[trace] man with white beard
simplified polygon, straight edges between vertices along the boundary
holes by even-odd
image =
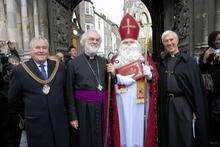
[[[118,56],[117,56],[115,64],[116,68],[118,68],[133,62],[137,60],[142,61],[140,62],[144,62],[144,58],[142,54],[142,50],[140,45],[137,40],[135,40],[131,38],[127,38],[123,40],[122,41],[119,47]]]
[[[107,86],[106,82],[108,78],[108,73],[111,73],[114,80],[115,70],[113,64],[107,64],[107,59],[97,56],[97,52],[100,46],[101,42],[101,38],[97,31],[93,30],[87,30],[82,36],[80,43],[86,51],[74,59],[69,61],[67,65],[67,94],[68,98],[72,99],[74,105],[68,106],[73,110],[74,114],[74,118],[69,119],[74,120],[71,124],[72,127],[78,130],[78,143],[74,146],[81,147],[102,147],[104,142],[103,135],[105,133],[103,127],[106,123],[105,116],[106,109],[105,105],[107,100]]]
[[[114,139],[113,137],[114,142],[114,146],[123,147],[141,147],[146,146],[147,142],[143,139],[148,137],[145,130],[147,130],[144,125],[145,123],[147,126],[147,118],[145,119],[144,115],[146,109],[146,113],[148,113],[149,104],[150,100],[145,98],[149,94],[146,89],[146,84],[145,80],[152,80],[152,74],[151,69],[148,63],[144,63],[145,60],[142,51],[141,47],[137,40],[139,31],[139,26],[135,20],[130,14],[126,14],[122,20],[119,29],[122,41],[119,48],[118,55],[114,61],[114,64],[116,68],[116,75],[117,79],[116,90],[116,109],[114,105],[113,117]],[[138,68],[141,68],[138,70],[142,71],[142,77],[138,78],[137,79],[137,75],[130,73],[127,67],[124,73],[120,73],[120,69],[133,65],[137,60],[140,63]],[[155,147],[152,143],[149,147]],[[156,127],[156,119],[154,125]],[[146,103],[144,102],[146,99]],[[117,111],[114,110],[117,109]]]

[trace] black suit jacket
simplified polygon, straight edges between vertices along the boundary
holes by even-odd
[[[10,80],[9,96],[10,103],[15,103],[22,100],[24,103],[24,109],[25,127],[27,134],[28,143],[29,147],[68,147],[68,126],[67,115],[65,110],[64,101],[65,77],[65,66],[62,64],[60,64],[57,72],[53,80],[49,83],[50,87],[50,91],[48,95],[45,95],[42,91],[43,85],[34,80],[24,69],[21,65],[15,67],[12,72],[12,76]],[[41,77],[40,72],[37,66],[34,61],[31,59],[25,63],[33,73],[39,77]],[[48,77],[50,76],[55,66],[55,61],[47,60],[48,66]]]

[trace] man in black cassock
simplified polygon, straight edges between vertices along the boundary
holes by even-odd
[[[97,31],[93,30],[87,30],[82,36],[80,44],[85,48],[85,52],[80,55],[76,58],[72,60],[70,60],[67,66],[67,92],[68,98],[73,100],[75,105],[71,107],[75,110],[72,120],[74,120],[71,124],[74,129],[78,129],[78,140],[77,147],[102,147],[104,143],[104,139],[103,139],[105,131],[106,114],[107,90],[106,92],[107,87],[106,80],[107,82],[108,72],[110,72],[114,77],[115,71],[113,64],[107,64],[107,59],[97,56],[97,52],[100,46],[101,42],[101,38]]]
[[[176,33],[168,30],[163,33],[161,38],[163,44],[165,48],[166,55],[161,59],[159,66],[159,84],[158,107],[158,125],[159,147],[208,147],[207,115],[207,103],[205,99],[204,94],[199,68],[194,59],[187,54],[180,51],[178,47],[178,43],[179,39]]]

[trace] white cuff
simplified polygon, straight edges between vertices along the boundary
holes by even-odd
[[[135,81],[132,77],[135,75],[133,74],[125,76],[118,74],[116,74],[117,80],[117,84],[119,84],[123,85],[128,86],[135,82]]]

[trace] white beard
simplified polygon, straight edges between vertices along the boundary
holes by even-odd
[[[118,55],[116,59],[115,58],[115,62],[114,64],[116,68],[119,68],[123,66],[138,60],[143,61],[144,61],[144,55],[143,57],[142,52],[140,44],[136,41],[137,42],[130,44],[132,45],[123,44],[123,42],[120,44],[119,49]]]
[[[85,54],[86,54],[91,57],[94,57],[96,55],[99,48],[99,45],[98,47],[90,45],[87,41],[85,44]]]

